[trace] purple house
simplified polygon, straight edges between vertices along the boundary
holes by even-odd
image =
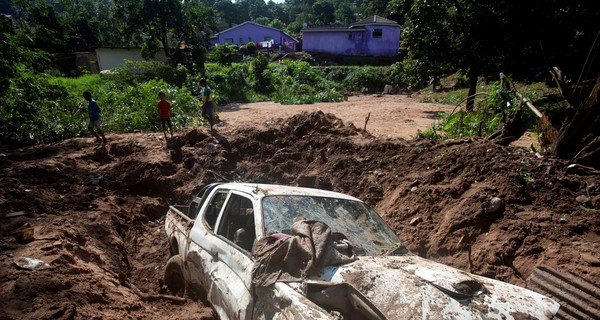
[[[262,46],[276,46],[281,45],[282,50],[291,51],[296,51],[296,45],[299,41],[287,33],[281,30],[272,27],[266,26],[252,22],[245,22],[220,32],[211,37],[211,43],[213,46],[225,44],[235,44],[239,45],[246,44],[249,42],[257,43]]]
[[[339,55],[374,56],[393,56],[398,52],[401,30],[399,24],[394,21],[380,17],[376,15],[347,26],[339,27],[322,27],[303,29],[303,51],[319,53],[325,53]]]

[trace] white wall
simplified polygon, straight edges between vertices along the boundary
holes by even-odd
[[[133,61],[142,61],[143,59],[140,54],[140,48],[96,48],[96,54],[98,61],[100,71],[109,70],[114,68],[121,64],[123,64],[125,59]],[[155,56],[155,60],[166,62],[167,60],[164,50],[160,49]]]

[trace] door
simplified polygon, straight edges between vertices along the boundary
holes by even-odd
[[[255,237],[255,229],[254,216],[255,208],[251,196],[237,191],[229,191],[212,229],[207,228],[204,234],[197,243],[199,248],[197,256],[192,258],[190,249],[190,260],[194,260],[198,267],[204,270],[208,278],[202,281],[209,280],[207,293],[208,299],[213,305],[222,319],[251,319],[252,315],[253,296],[252,292],[251,275],[253,263],[251,259],[251,252]],[[212,198],[204,214],[212,222],[209,209],[213,201]],[[213,198],[217,202],[220,194],[225,192],[219,189]],[[206,227],[211,227],[208,223],[204,223]]]

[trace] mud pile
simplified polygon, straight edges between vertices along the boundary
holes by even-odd
[[[107,149],[94,148],[89,139],[72,139],[57,143],[10,151],[0,158],[0,233],[0,319],[79,319],[88,318],[211,319],[215,315],[200,301],[179,302],[155,297],[167,293],[161,281],[168,254],[168,245],[163,231],[164,215],[169,204],[185,203],[207,183],[219,181],[239,181],[296,185],[328,189],[356,196],[373,206],[396,231],[401,240],[416,254],[475,273],[524,286],[534,267],[544,265],[575,273],[597,284],[600,277],[600,177],[567,167],[564,161],[514,148],[499,146],[482,139],[465,139],[440,142],[428,140],[377,139],[330,115],[318,112],[300,114],[288,119],[275,121],[267,130],[226,128],[210,134],[205,128],[182,128],[168,143],[157,133],[111,134]],[[27,223],[34,229],[34,241],[17,243],[10,232]],[[14,263],[22,257],[37,258],[47,263],[32,271],[19,269]],[[156,296],[142,300],[138,291]]]

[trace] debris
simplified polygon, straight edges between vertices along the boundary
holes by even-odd
[[[26,213],[26,211],[23,210],[19,211],[11,212],[4,217],[9,218],[16,217],[25,215]]]
[[[490,213],[494,213],[498,211],[502,206],[502,201],[500,198],[496,197],[493,197],[488,204],[484,209],[485,212]]]
[[[26,257],[22,257],[13,262],[15,263],[14,264],[17,268],[26,270],[30,270],[32,271],[41,266],[48,266],[50,265],[41,260],[33,258]]]
[[[568,223],[569,220],[568,219],[567,214],[563,214],[561,218],[560,217],[559,222],[564,224]]]
[[[414,226],[415,226],[421,222],[423,221],[422,217],[415,217],[417,218],[413,218],[409,223],[409,225]]]
[[[29,241],[33,239],[33,228],[29,227],[28,223],[26,225],[19,228],[13,231],[12,234],[18,242],[25,242]]]
[[[582,253],[580,256],[585,262],[593,266],[597,266],[600,265],[600,259],[594,256],[590,253]]]
[[[585,195],[580,195],[575,198],[575,200],[579,203],[586,203],[590,202],[591,198]]]

